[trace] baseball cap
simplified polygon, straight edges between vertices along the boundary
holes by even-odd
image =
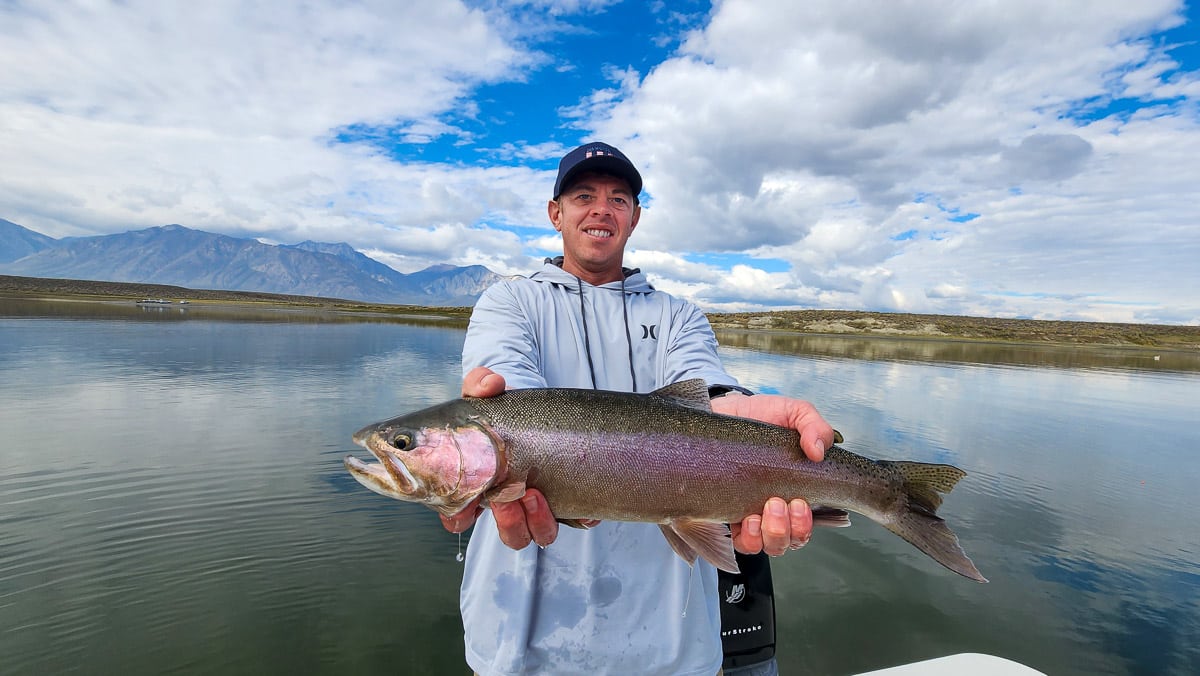
[[[628,181],[636,203],[642,188],[642,178],[632,163],[619,149],[602,142],[593,142],[582,145],[567,153],[560,161],[558,175],[554,188],[553,199],[558,199],[563,189],[568,187],[575,176],[583,172],[591,171],[613,175]]]

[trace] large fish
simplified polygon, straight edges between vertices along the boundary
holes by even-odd
[[[812,462],[801,453],[797,431],[748,419],[712,413],[706,382],[694,378],[645,394],[558,388],[512,390],[491,398],[460,398],[369,426],[355,433],[354,440],[381,461],[368,464],[348,455],[344,465],[362,485],[385,496],[424,504],[450,516],[481,495],[493,503],[517,500],[531,487],[541,490],[558,520],[573,526],[590,519],[657,523],[675,552],[692,564],[699,555],[724,571],[738,571],[726,525],[761,511],[768,497],[803,498],[816,508],[817,520],[847,523],[843,509],[860,513],[883,525],[952,571],[976,581],[987,582],[960,547],[956,536],[936,514],[943,498],[966,473],[951,465],[874,460],[832,446],[822,462]]]

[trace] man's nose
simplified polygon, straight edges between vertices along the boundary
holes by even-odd
[[[613,209],[612,205],[607,197],[605,197],[594,200],[592,207],[592,212],[598,215],[610,215],[613,213]]]

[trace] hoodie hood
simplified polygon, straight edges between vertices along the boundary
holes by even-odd
[[[546,258],[542,268],[528,278],[533,281],[552,284],[562,286],[574,292],[578,292],[581,284],[592,286],[570,273],[562,269],[563,257],[559,256],[552,258]],[[624,275],[624,280],[615,281],[594,287],[603,289],[622,290],[627,294],[638,293],[650,293],[655,290],[640,270],[636,268],[622,268]]]

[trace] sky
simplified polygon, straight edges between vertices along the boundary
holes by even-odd
[[[0,217],[54,237],[99,235],[172,224],[273,243],[344,242],[406,274],[435,264],[484,265],[501,274],[528,274],[562,247],[545,214],[560,156],[579,143],[601,139],[622,148],[644,176],[643,213],[624,262],[645,271],[654,285],[714,311],[814,308],[1200,325],[1200,11],[1175,0],[812,1],[412,0],[401,2],[0,1]]]

